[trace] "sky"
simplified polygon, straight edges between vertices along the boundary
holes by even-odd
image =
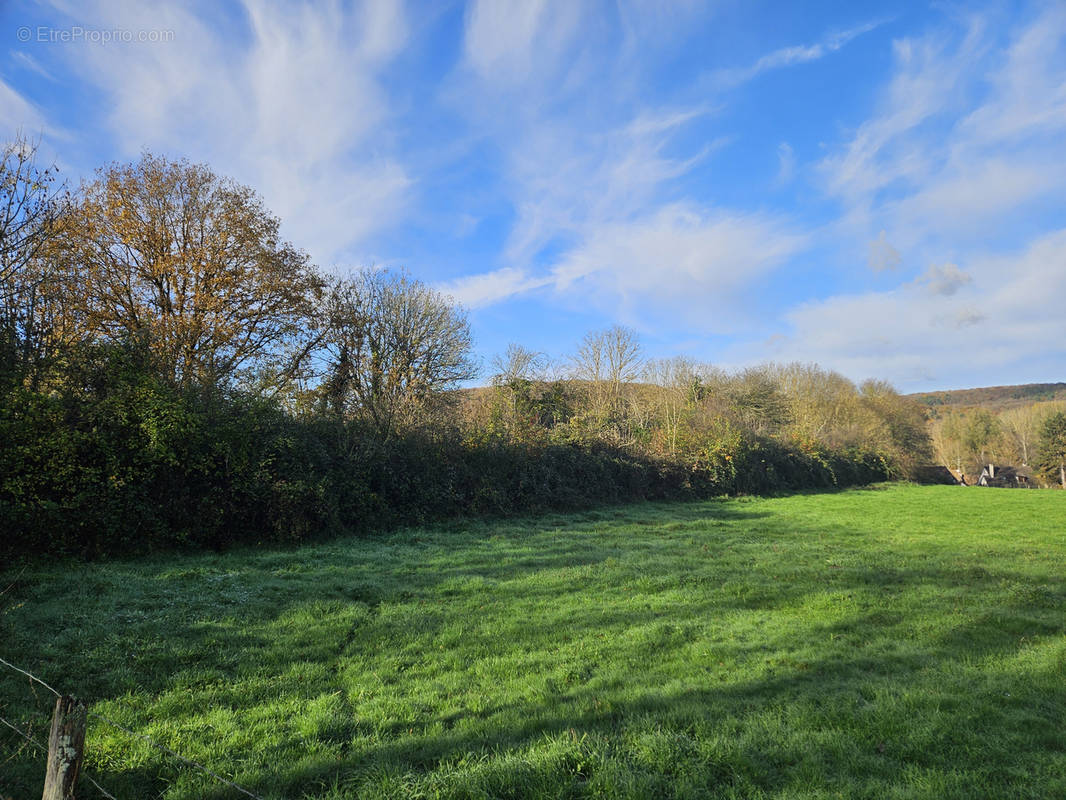
[[[544,0],[415,3],[387,0],[345,3],[47,0],[0,4],[0,127],[5,138],[28,134],[73,187],[106,163],[135,161],[143,151],[204,163],[260,193],[290,239],[325,270],[341,273],[367,266],[403,268],[467,308],[479,355],[487,364],[512,341],[563,362],[587,332],[619,324],[635,329],[650,357],[681,355],[731,370],[763,362],[814,362],[854,379],[887,379],[903,392],[1066,380],[1066,2],[939,2]]]

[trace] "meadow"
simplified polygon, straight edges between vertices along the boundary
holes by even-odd
[[[92,704],[90,708],[205,765],[263,798],[968,798],[1066,797],[1066,492],[882,485],[839,492],[615,507],[574,514],[457,523],[302,546],[0,569],[0,656]],[[86,773],[118,798],[190,800],[244,796],[94,717],[87,736]],[[0,666],[0,716],[44,741],[53,698],[28,680]],[[7,728],[0,728],[0,797],[39,796],[44,759]],[[79,797],[99,796],[86,784]]]

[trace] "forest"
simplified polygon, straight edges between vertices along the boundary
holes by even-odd
[[[1066,392],[1062,384],[1037,384],[1028,386],[998,387],[914,396],[921,402],[928,403],[929,429],[937,463],[945,465],[958,476],[977,476],[986,463],[1018,465],[1033,468],[1035,477],[1043,485],[1059,485],[1066,488],[1062,472],[1061,441],[1066,403]]]
[[[590,332],[560,361],[515,343],[486,365],[477,361],[468,316],[452,299],[403,271],[367,268],[341,275],[325,271],[279,234],[281,224],[252,189],[215,174],[209,167],[146,153],[134,162],[109,164],[75,188],[38,162],[34,143],[19,139],[0,152],[0,516],[7,521],[3,554],[95,556],[173,547],[222,548],[234,543],[288,542],[430,520],[585,507],[599,503],[835,487],[908,477],[936,457],[952,468],[1009,452],[1040,464],[1051,481],[1062,470],[1066,417],[1059,406],[1028,411],[943,413],[928,428],[927,407],[876,379],[859,384],[813,364],[764,365],[731,373],[684,358],[646,359],[637,332],[620,326]]]

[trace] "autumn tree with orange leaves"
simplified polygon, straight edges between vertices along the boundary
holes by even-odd
[[[145,154],[137,163],[108,165],[83,187],[64,222],[57,268],[67,271],[79,286],[77,297],[86,334],[93,339],[136,342],[148,350],[159,375],[179,386],[212,387],[263,376],[292,374],[308,346],[306,328],[323,283],[305,254],[280,238],[278,221],[252,189],[217,175],[207,166]]]

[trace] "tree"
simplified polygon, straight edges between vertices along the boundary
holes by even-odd
[[[541,402],[544,398],[544,371],[548,363],[546,355],[526,348],[516,343],[510,343],[504,353],[495,355],[492,360],[493,373],[492,380],[494,388],[493,419],[509,428],[513,433],[530,425],[539,425],[542,420],[551,425],[553,415],[549,413],[546,417]]]
[[[1029,405],[1005,410],[999,416],[999,423],[1017,449],[1023,465],[1028,465],[1034,439],[1037,433],[1040,421],[1036,405]]]
[[[38,362],[46,350],[47,334],[39,325],[38,300],[47,273],[38,262],[55,233],[57,220],[62,213],[66,197],[62,186],[56,186],[56,171],[54,167],[41,168],[37,163],[37,146],[20,136],[0,148],[0,338],[2,342],[0,370],[8,374],[18,363],[25,367]]]
[[[686,412],[694,408],[699,401],[702,393],[702,385],[699,367],[690,360],[680,356],[668,359],[656,359],[648,361],[645,365],[645,379],[655,387],[655,402],[657,414],[665,436],[667,448],[671,454],[676,454],[678,446],[678,434]]]
[[[951,416],[939,416],[931,419],[929,425],[931,442],[937,462],[956,472],[962,472],[962,452],[958,438],[954,435],[950,422]]]
[[[617,392],[623,383],[634,381],[640,374],[642,359],[642,349],[636,332],[629,328],[617,325],[604,330],[589,332],[583,339],[573,359],[576,377],[592,382],[608,384],[612,392]]]
[[[1047,417],[1041,427],[1039,444],[1040,464],[1043,472],[1051,478],[1056,473],[1062,487],[1066,491],[1066,412],[1059,411]]]
[[[506,351],[493,357],[492,364],[494,371],[493,380],[497,385],[506,386],[519,381],[531,381],[539,378],[547,363],[546,354],[528,349],[514,342],[508,344]]]
[[[851,444],[862,437],[858,397],[854,384],[842,375],[824,369],[814,364],[793,363],[775,370],[781,389],[788,402],[788,424],[791,432],[834,445]]]
[[[633,437],[633,408],[628,407],[623,392],[624,385],[635,381],[640,375],[643,362],[642,349],[636,331],[622,326],[615,326],[586,334],[572,359],[574,377],[585,382],[589,417],[600,433],[615,441],[628,443]]]
[[[39,254],[52,231],[62,205],[62,187],[55,189],[56,171],[55,167],[42,168],[37,165],[37,146],[20,136],[0,148],[0,297],[4,300],[18,295],[27,286],[18,279],[33,259]]]
[[[325,309],[326,327],[321,340],[326,363],[326,380],[322,388],[329,408],[342,416],[366,418],[382,440],[391,437],[399,427],[411,424],[448,390],[476,377],[479,368],[471,355],[472,339],[466,313],[444,296],[406,274],[379,270],[364,270],[349,278],[337,281],[330,292]]]
[[[728,383],[727,392],[729,409],[739,422],[754,433],[761,435],[774,433],[791,420],[788,398],[783,393],[772,368],[768,367],[754,367],[746,369],[732,378]]]
[[[965,446],[973,455],[978,456],[980,465],[988,464],[987,455],[994,443],[1000,432],[998,420],[987,410],[978,407],[969,417],[962,431],[962,439]]]
[[[929,462],[933,455],[932,444],[928,431],[925,410],[912,399],[900,396],[888,382],[870,379],[860,386],[860,400],[864,409],[872,415],[874,424],[867,429],[866,435],[869,445],[878,446],[889,453],[896,466],[904,474],[911,473],[917,467]]]
[[[279,220],[268,212],[253,190],[216,175],[209,167],[146,154],[137,162],[100,169],[95,180],[83,187],[65,223],[68,265],[83,293],[85,323],[92,338],[136,341],[148,348],[160,376],[180,386],[220,386],[255,371],[288,373],[306,352],[306,332],[314,301],[323,286],[307,255],[279,238]]]
[[[642,363],[642,349],[636,331],[622,326],[614,326],[607,329],[586,333],[573,359],[575,377],[588,383],[593,395],[594,405],[599,406],[606,404],[620,397],[623,384],[634,381],[640,374]]]

